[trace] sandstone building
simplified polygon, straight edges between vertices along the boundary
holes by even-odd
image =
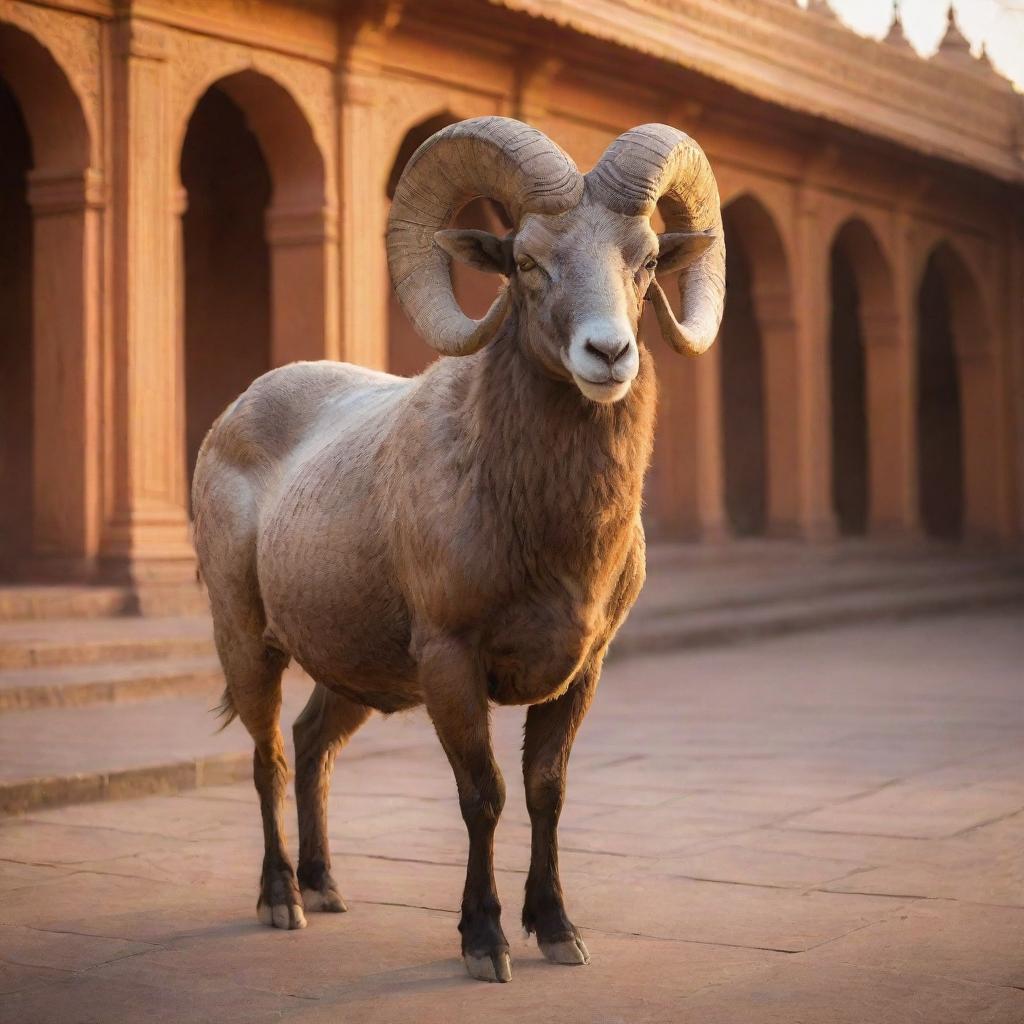
[[[1021,99],[951,27],[936,58],[919,59],[896,27],[884,43],[858,38],[816,1],[807,12],[787,0],[371,0],[0,0],[0,577],[174,579],[192,575],[187,480],[202,436],[217,412],[260,372],[293,359],[340,358],[405,373],[418,371],[429,357],[390,298],[382,239],[390,195],[404,162],[424,138],[449,121],[496,112],[536,123],[587,169],[616,133],[647,120],[668,121],[695,136],[712,158],[725,207],[729,268],[727,313],[719,344],[700,360],[680,360],[649,331],[663,394],[647,515],[654,536],[719,539],[734,535],[790,535],[815,540],[850,534],[1016,542],[1024,530],[1024,112]],[[469,312],[483,308],[496,283],[459,269],[456,287]],[[480,202],[460,213],[462,223],[501,226],[504,211]]]

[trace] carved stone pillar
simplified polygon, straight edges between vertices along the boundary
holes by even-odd
[[[770,536],[789,537],[803,534],[801,495],[803,468],[799,413],[802,396],[797,324],[792,313],[792,296],[787,292],[767,292],[755,289],[753,297],[762,344],[764,372],[764,423],[766,493],[766,530]]]
[[[341,355],[338,334],[337,283],[337,219],[333,211],[319,207],[311,209],[282,208],[275,206],[266,213],[266,234],[271,256],[271,362],[276,367],[296,360],[339,359]]]
[[[918,382],[917,359],[917,332],[918,328],[917,285],[913,269],[916,263],[914,252],[913,222],[907,209],[899,209],[896,214],[896,230],[894,235],[893,290],[897,323],[895,344],[890,330],[888,345],[882,340],[877,357],[870,347],[869,328],[865,328],[865,339],[869,346],[867,357],[867,385],[870,451],[873,463],[875,430],[870,423],[877,413],[899,441],[898,465],[882,471],[889,479],[887,487],[898,485],[899,491],[894,509],[899,509],[898,525],[906,535],[920,532],[917,402]],[[870,526],[885,529],[880,505],[876,519],[874,491],[875,482],[872,476]],[[876,403],[885,399],[892,403],[887,413],[883,412]],[[885,460],[893,460],[898,455],[889,452],[879,456]],[[882,374],[888,374],[888,384],[881,381]],[[893,478],[898,471],[900,475],[898,482]]]
[[[186,578],[195,572],[187,518],[184,445],[183,357],[178,328],[178,218],[175,211],[175,164],[178,154],[172,151],[168,106],[168,74],[162,30],[153,25],[128,18],[118,26],[119,53],[115,64],[115,148],[118,204],[113,275],[115,318],[113,363],[113,418],[112,512],[104,530],[103,559],[110,575],[138,580]]]
[[[645,483],[644,518],[648,536],[653,540],[691,540],[698,536],[696,469],[697,465],[698,433],[694,419],[694,371],[697,361],[678,356],[663,340],[654,315],[645,308],[640,331],[655,369],[658,385],[657,426],[652,461]]]
[[[1004,468],[1000,430],[1000,409],[995,356],[990,339],[982,339],[981,344],[965,345],[957,343],[957,358],[960,382],[964,485],[964,530],[968,537],[989,540],[999,537],[1002,531],[1001,500],[1001,478]]]
[[[799,493],[799,531],[805,539],[814,541],[833,539],[837,531],[831,493],[831,425],[829,347],[829,273],[828,242],[822,236],[818,211],[818,195],[808,185],[800,189],[798,209],[799,244],[795,269],[797,373],[793,382],[796,389]],[[766,353],[772,343],[766,338]]]
[[[730,533],[725,505],[724,458],[724,434],[721,375],[721,348],[716,344],[705,354],[692,361],[694,384],[693,424],[695,433],[697,519],[700,538],[707,542],[720,542],[728,538]]]
[[[377,165],[382,161],[381,128],[381,111],[374,106],[376,72],[371,68],[356,69],[350,66],[341,71],[339,113],[339,205],[341,358],[377,369],[386,369],[388,348],[388,299],[390,286],[385,255],[385,237],[387,214],[386,169]]]
[[[100,220],[104,199],[103,184],[92,171],[54,179],[34,173],[30,177],[28,197],[33,212],[33,253],[34,476],[31,574],[57,578],[89,578],[95,569],[101,515],[100,444]]]
[[[865,397],[868,438],[868,462],[869,532],[876,536],[905,536],[915,528],[916,516],[913,503],[913,436],[909,428],[914,416],[912,380],[908,380],[908,370],[913,358],[914,343],[911,319],[898,313],[865,311],[861,315],[866,377]]]
[[[1010,303],[1006,312],[1006,359],[1010,396],[1007,405],[1010,422],[1009,439],[1014,458],[1013,468],[1010,473],[1011,506],[1016,514],[1007,525],[1007,537],[1015,535],[1019,542],[1024,536],[1024,305],[1018,301]],[[1006,275],[1006,295],[1024,296],[1024,203],[1018,203],[1008,224]]]

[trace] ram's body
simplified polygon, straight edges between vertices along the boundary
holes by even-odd
[[[222,647],[238,643],[238,618],[248,619],[247,633],[294,658],[322,685],[386,713],[422,703],[416,656],[425,639],[442,632],[471,638],[487,673],[490,698],[500,703],[534,703],[562,692],[585,659],[603,650],[643,582],[643,534],[639,519],[640,490],[649,452],[654,386],[647,369],[622,404],[598,407],[538,376],[531,368],[493,365],[519,362],[510,322],[504,336],[473,357],[443,360],[412,380],[333,362],[293,364],[259,378],[215,423],[201,451],[194,482],[195,537]],[[602,461],[601,486],[592,493],[595,459]],[[506,384],[513,372],[520,376],[518,388]]]

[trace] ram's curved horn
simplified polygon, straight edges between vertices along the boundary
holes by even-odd
[[[713,242],[680,276],[679,284],[683,317],[678,322],[658,281],[652,281],[647,297],[653,303],[664,338],[679,352],[696,355],[707,350],[716,338],[722,318],[725,293],[725,249],[719,196],[716,182],[706,156],[696,142],[682,132],[662,124],[647,124],[626,132],[611,144],[595,167],[586,176],[588,191],[597,202],[616,213],[651,216],[657,206],[662,212],[668,232],[700,232],[713,234]]]
[[[414,153],[400,178],[391,207],[387,232],[387,250],[390,271],[398,299],[418,333],[433,347],[445,355],[468,355],[480,349],[495,335],[508,310],[507,289],[503,289],[484,317],[476,322],[462,313],[452,291],[449,255],[434,242],[435,232],[447,227],[458,210],[472,199],[485,196],[505,204],[516,227],[526,213],[557,214],[575,206],[583,195],[583,179],[571,159],[542,133],[514,119],[492,116],[455,123],[437,132]]]

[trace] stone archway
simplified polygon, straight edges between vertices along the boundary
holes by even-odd
[[[904,471],[901,456],[901,385],[905,375],[899,372],[899,333],[890,265],[874,233],[863,219],[852,218],[839,227],[830,250],[831,287],[830,356],[832,500],[840,534],[861,536],[871,528],[885,530],[900,522]]]
[[[23,30],[2,22],[0,30],[0,217],[4,229],[0,260],[0,361],[0,489],[6,507],[0,515],[0,572],[5,578],[88,576],[94,573],[99,531],[99,332],[95,281],[100,262],[98,254],[100,191],[98,176],[91,165],[90,133],[81,104],[65,73],[42,42]]]
[[[182,269],[186,468],[190,480],[201,440],[217,415],[262,372],[295,360],[323,358],[330,350],[330,337],[336,330],[330,299],[334,264],[335,227],[326,202],[324,162],[307,121],[290,93],[273,80],[252,70],[222,77],[207,89],[192,112],[181,148],[182,218]]]
[[[780,232],[767,208],[749,193],[730,202],[723,211],[727,253],[726,307],[719,342],[725,509],[728,525],[735,535],[789,534],[796,530],[798,504],[797,438],[792,396],[796,356],[796,327],[793,315],[789,268]]]
[[[415,332],[401,308],[393,289],[388,289],[388,371],[405,376],[416,375],[438,357]],[[458,302],[469,316],[478,318],[484,315],[496,296],[500,285],[499,278],[453,262],[451,269],[454,293]],[[391,167],[386,188],[388,201],[392,198],[403,170],[416,149],[433,134],[460,118],[446,111],[425,119],[410,129],[403,138]],[[459,228],[474,228],[502,235],[512,227],[501,205],[486,199],[476,199],[458,211],[452,225]]]
[[[919,515],[925,534],[943,540],[957,540],[966,535],[997,535],[999,527],[999,464],[996,440],[998,393],[988,320],[976,279],[966,262],[949,243],[940,243],[927,258],[918,293],[917,370],[917,434]]]

